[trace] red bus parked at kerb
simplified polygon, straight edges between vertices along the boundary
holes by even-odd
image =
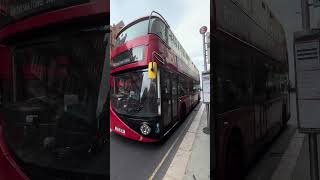
[[[174,35],[166,21],[159,13],[153,11],[149,16],[140,18],[128,24],[118,34],[116,40],[116,47],[111,54],[111,64],[110,87],[111,96],[110,109],[110,130],[125,137],[138,141],[145,142],[152,142],[159,141],[183,119],[198,103],[200,99],[199,88],[199,71]]]
[[[249,167],[257,156],[256,155],[271,142],[285,125],[290,117],[290,106],[288,88],[288,59],[285,33],[281,24],[276,18],[263,0],[244,1],[222,0],[215,0],[212,4],[213,13],[211,17],[214,23],[213,29],[211,34],[213,37],[212,57],[213,77],[213,99],[214,123],[209,123],[214,125],[215,145],[214,147],[216,154],[213,155],[217,161],[210,167],[214,167],[212,174],[219,180],[227,180],[243,179]]]
[[[0,118],[0,179],[24,180],[61,179],[106,179],[108,174],[108,148],[106,144],[109,127],[108,119],[109,113],[109,96],[108,81],[110,72],[108,37],[109,39],[109,4],[107,0],[52,0],[48,1],[16,0],[1,1],[0,28]]]

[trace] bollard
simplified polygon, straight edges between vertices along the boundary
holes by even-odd
[[[203,128],[203,132],[206,134],[210,134],[210,104],[208,104],[210,103],[206,104],[207,116],[207,127]]]
[[[309,152],[310,170],[310,174],[311,180],[319,180],[319,176],[318,161],[317,141],[317,134],[315,133],[309,133]]]

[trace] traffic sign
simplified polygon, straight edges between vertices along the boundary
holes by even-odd
[[[200,29],[200,34],[205,34],[207,31],[207,27],[206,26],[202,26]]]

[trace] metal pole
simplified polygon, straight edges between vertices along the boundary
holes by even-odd
[[[319,175],[318,162],[317,139],[317,134],[315,133],[309,133],[309,151],[310,169],[310,174],[311,180],[319,180]]]
[[[202,34],[203,38],[203,47],[204,61],[204,70],[206,73],[207,69],[206,55],[205,39],[205,34]]]
[[[209,104],[205,104],[207,105],[204,107],[206,107],[207,119],[207,127],[205,127],[203,128],[203,132],[206,134],[210,134],[210,124],[209,126],[210,120],[210,112],[209,108],[210,108]]]
[[[210,131],[210,104],[207,104],[207,126],[209,129]]]
[[[302,23],[302,27],[304,31],[309,31],[310,29],[310,15],[308,3],[308,0],[301,0],[301,11]]]

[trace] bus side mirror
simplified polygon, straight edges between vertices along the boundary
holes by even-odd
[[[156,62],[149,62],[148,67],[148,78],[151,79],[155,79],[156,78],[157,70],[157,66]]]

